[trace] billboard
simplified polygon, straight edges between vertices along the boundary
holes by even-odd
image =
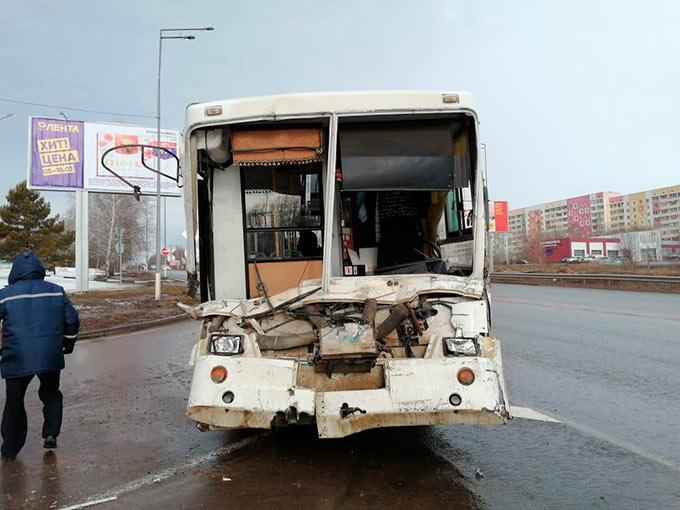
[[[490,204],[489,230],[493,232],[508,232],[508,205],[507,201],[492,201]]]
[[[83,175],[84,123],[79,121],[63,121],[48,119],[31,119],[30,128],[30,145],[29,184],[36,187],[72,188],[77,189],[83,188]]]
[[[28,184],[30,188],[63,191],[84,189],[90,191],[116,193],[132,193],[132,188],[105,169],[101,162],[102,155],[108,150],[116,146],[137,144],[156,145],[157,133],[155,128],[115,124],[106,124],[34,117],[29,119],[29,147]],[[106,156],[106,165],[135,186],[139,186],[143,194],[156,194],[156,174],[143,167],[141,155],[143,150],[146,164],[156,169],[156,151],[151,148],[131,147],[115,150]],[[178,155],[180,144],[180,131],[164,128],[161,132],[161,146]],[[161,151],[161,172],[175,177],[177,171],[176,160],[169,154]],[[165,196],[180,196],[180,190],[175,182],[166,178],[161,178],[161,193]]]

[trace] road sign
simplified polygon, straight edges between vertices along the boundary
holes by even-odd
[[[124,250],[124,246],[122,242],[123,241],[117,241],[116,244],[115,248],[117,253],[122,254]]]
[[[167,257],[169,255],[169,251],[168,249],[164,247],[161,252],[162,256]]]

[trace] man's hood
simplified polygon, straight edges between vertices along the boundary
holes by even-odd
[[[45,275],[45,269],[39,258],[31,252],[23,252],[15,258],[8,278],[8,282],[10,285],[22,280],[39,279],[44,279]]]

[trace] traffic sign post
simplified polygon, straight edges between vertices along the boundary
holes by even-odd
[[[167,258],[170,252],[169,251],[166,247],[162,247],[161,253],[163,258],[163,267],[162,265],[163,270],[163,274],[166,279],[167,277]]]

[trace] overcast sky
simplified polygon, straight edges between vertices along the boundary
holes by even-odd
[[[129,1],[103,2],[62,0],[58,2],[25,0],[4,3],[0,15],[0,97],[96,110],[155,115],[158,28],[214,25],[216,31],[203,33],[194,41],[169,41],[164,49],[163,126],[182,128],[184,108],[190,102],[267,94],[313,91],[395,89],[466,90],[474,94],[480,116],[482,141],[487,142],[491,198],[510,201],[510,209],[597,191],[629,192],[680,183],[680,1],[513,1],[288,1]],[[0,190],[2,194],[26,176],[27,116],[59,116],[59,110],[0,102],[0,117],[13,112],[13,116],[0,121]],[[169,200],[169,241],[179,240],[184,227],[180,199]],[[70,119],[140,124],[140,118],[83,113],[62,109]],[[51,193],[47,195],[57,210],[64,209],[67,193]],[[141,122],[154,126],[153,118]]]

